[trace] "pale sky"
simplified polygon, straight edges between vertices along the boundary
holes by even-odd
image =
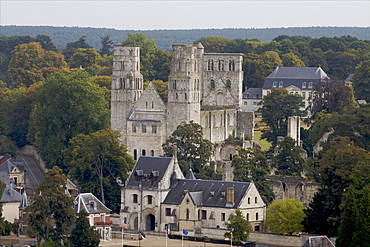
[[[161,1],[150,0],[146,1],[126,1],[122,0],[110,1],[104,1],[100,0],[92,1],[85,0],[79,1],[64,0],[56,1],[43,0],[39,1],[27,0],[22,1],[16,0],[0,0],[0,25],[65,26],[96,27],[126,30],[182,29],[235,28],[263,28],[286,27],[335,26],[345,26],[370,27],[370,1],[313,1],[300,1],[296,0],[286,1],[202,1],[179,1],[175,0]]]

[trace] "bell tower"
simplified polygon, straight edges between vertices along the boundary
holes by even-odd
[[[111,93],[111,129],[123,132],[123,140],[126,145],[127,143],[126,136],[127,126],[127,118],[134,104],[140,97],[143,91],[143,77],[140,71],[140,48],[137,46],[122,46],[114,46],[113,67]]]
[[[172,133],[182,121],[188,122],[192,120],[200,125],[200,107],[201,93],[202,57],[204,52],[204,48],[200,43],[197,45],[173,45],[173,55],[171,63],[171,68],[168,83],[168,93],[167,116],[168,121],[167,128],[167,136],[171,135]]]

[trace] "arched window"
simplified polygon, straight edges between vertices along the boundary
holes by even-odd
[[[144,148],[142,151],[142,156],[145,156],[146,154],[146,152]]]
[[[151,150],[151,156],[154,156],[154,150]]]
[[[211,60],[211,69],[213,72],[214,68],[214,62],[215,61]]]
[[[215,82],[212,78],[210,82],[210,87],[213,88],[215,88]]]
[[[133,203],[138,203],[138,195],[137,194],[133,194]]]

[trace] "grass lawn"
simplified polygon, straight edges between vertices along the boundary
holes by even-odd
[[[259,142],[262,146],[261,150],[264,151],[268,150],[271,146],[271,143],[268,142],[264,139],[261,140],[261,133],[262,135],[261,131],[254,131],[254,139]]]
[[[14,245],[20,243],[20,242],[19,240],[11,239],[1,239],[1,244],[4,244],[6,247],[11,246],[12,241]]]

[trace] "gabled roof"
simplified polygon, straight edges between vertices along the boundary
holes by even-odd
[[[293,85],[301,89],[308,89],[306,88],[302,88],[302,83],[306,81],[307,85],[310,81],[314,84],[320,80],[328,77],[326,73],[319,67],[277,67],[266,79],[262,89],[274,88],[273,85],[274,82],[283,82],[283,88]]]
[[[16,167],[19,171],[19,172],[23,172],[24,171],[24,167],[23,162],[15,162],[11,160],[13,159],[6,159],[0,166],[0,171],[2,171],[8,173],[8,174],[13,173],[13,172]],[[0,159],[2,158],[4,157],[0,157]]]
[[[108,208],[98,199],[91,193],[80,193],[74,200],[74,208],[76,211],[76,213],[78,213],[82,210],[84,210],[88,213],[90,214],[95,213],[110,213],[111,210]]]
[[[127,187],[138,187],[140,179],[141,177],[141,184],[143,188],[157,188],[159,183],[162,179],[171,162],[172,158],[170,157],[159,157],[145,156],[141,156],[137,162],[129,178],[127,183]]]
[[[199,180],[179,179],[177,185],[173,187],[164,200],[163,204],[180,205],[185,195],[189,193],[194,202],[197,206],[220,207],[224,207],[237,208],[241,202],[249,187],[251,183],[247,182],[222,181],[216,180]],[[227,192],[228,188],[234,188],[234,205],[227,205]]]

